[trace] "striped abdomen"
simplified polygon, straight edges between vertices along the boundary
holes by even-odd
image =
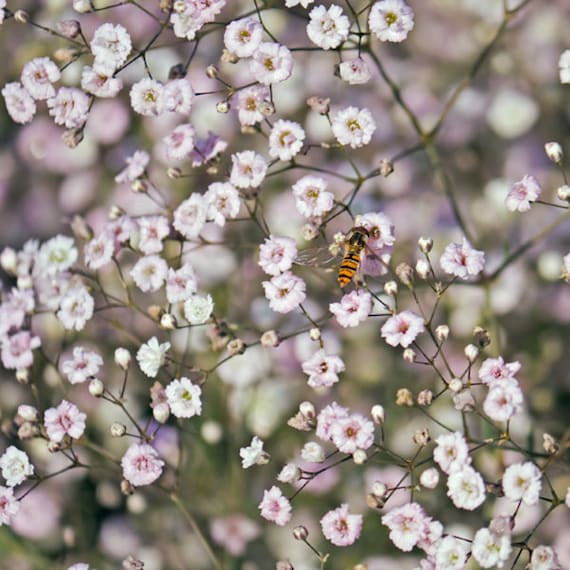
[[[345,287],[353,278],[359,266],[361,259],[361,254],[362,248],[356,247],[348,250],[344,256],[341,263],[338,274],[338,281],[341,287]]]

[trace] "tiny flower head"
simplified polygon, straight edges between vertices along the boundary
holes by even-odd
[[[363,519],[362,515],[349,513],[347,504],[343,504],[336,509],[330,511],[324,515],[320,522],[323,534],[332,544],[343,547],[352,545],[360,536],[363,524]]]
[[[159,457],[158,453],[152,446],[142,443],[132,443],[121,460],[121,465],[123,473],[123,477],[133,486],[142,486],[151,484],[159,478],[162,473],[164,462]]]

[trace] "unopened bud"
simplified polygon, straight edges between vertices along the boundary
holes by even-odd
[[[17,271],[18,260],[16,251],[10,247],[5,247],[0,255],[0,264],[3,270],[10,275],[16,275]]]
[[[479,326],[476,326],[473,332],[473,335],[477,345],[479,348],[483,348],[489,345],[491,342],[490,336],[487,330]]]
[[[153,417],[158,423],[163,424],[167,421],[170,415],[170,410],[168,405],[166,402],[162,402],[158,404],[153,408]]]
[[[319,341],[321,338],[321,331],[319,328],[315,327],[310,329],[309,334],[311,340],[315,341]]]
[[[258,105],[259,110],[263,116],[268,117],[272,116],[275,112],[275,109],[271,101],[265,100]]]
[[[217,78],[219,75],[219,70],[215,65],[211,64],[206,69],[206,75],[211,79]]]
[[[377,404],[372,407],[371,412],[371,416],[374,422],[379,425],[383,423],[385,419],[385,411],[383,406],[379,404]]]
[[[380,175],[384,177],[388,177],[394,171],[394,167],[392,162],[386,159],[382,159],[380,162],[379,171]]]
[[[494,534],[498,536],[510,536],[514,527],[514,517],[506,515],[498,515],[492,519],[489,525],[489,530]]]
[[[552,454],[556,453],[559,449],[559,446],[554,437],[547,433],[543,433],[543,447],[546,452]]]
[[[29,15],[26,11],[19,9],[21,10],[16,10],[14,13],[14,19],[19,23],[24,23],[24,24],[29,22]]]
[[[430,273],[430,267],[427,261],[422,259],[417,261],[415,268],[417,274],[420,278],[426,280]]]
[[[131,354],[127,349],[120,347],[115,350],[114,355],[114,360],[117,365],[121,368],[126,371],[129,367],[131,363],[132,359]]]
[[[177,321],[174,315],[170,313],[163,313],[160,319],[160,327],[165,330],[175,330],[177,326]]]
[[[294,568],[292,564],[288,561],[277,561],[276,566],[276,570],[294,570]]]
[[[78,52],[76,49],[67,47],[68,48],[59,48],[55,50],[53,54],[53,58],[60,64],[68,64],[74,61],[78,58]],[[75,148],[76,144],[70,148]]]
[[[357,449],[352,455],[354,463],[357,465],[362,465],[366,463],[368,459],[368,457],[366,451],[362,449]]]
[[[103,395],[104,391],[104,386],[103,382],[99,379],[96,378],[90,381],[88,389],[90,394],[95,397],[100,397]]]
[[[225,114],[229,112],[230,108],[229,102],[227,101],[221,101],[216,104],[216,109],[218,113]]]
[[[76,20],[62,20],[56,24],[56,30],[62,35],[68,38],[73,39],[78,36],[81,30],[80,22]]]
[[[242,339],[236,338],[228,342],[227,347],[228,354],[232,356],[238,355],[244,353],[246,349],[246,345]]]
[[[387,491],[387,486],[381,481],[375,481],[372,486],[372,493],[375,497],[380,498],[385,498]]]
[[[29,369],[27,368],[21,368],[16,370],[16,377],[17,381],[21,384],[26,385],[29,383]]]
[[[262,346],[267,348],[270,347],[276,347],[280,345],[280,340],[278,334],[275,330],[270,330],[265,332],[261,335],[260,342]]]
[[[479,350],[478,347],[472,344],[468,344],[464,349],[464,353],[469,362],[473,363],[477,358],[479,354]]]
[[[413,268],[407,263],[400,263],[396,268],[396,274],[397,276],[403,284],[411,288],[413,284],[414,272]]]
[[[177,167],[171,167],[167,169],[167,175],[169,179],[174,180],[175,180],[181,177],[182,173],[181,169]]]
[[[309,533],[308,529],[304,526],[300,525],[296,527],[295,527],[293,531],[293,535],[295,539],[300,541],[304,541],[308,538],[309,534]]]
[[[384,507],[385,503],[383,499],[378,497],[372,493],[368,494],[367,493],[366,500],[367,506],[372,509],[380,509]]]
[[[396,398],[396,405],[403,406],[412,407],[414,403],[412,394],[410,390],[406,388],[402,388],[397,391]]]
[[[31,405],[19,405],[17,410],[16,419],[19,418],[24,421],[31,422],[37,422],[39,413],[36,407]]]
[[[414,433],[413,438],[414,443],[421,446],[426,446],[430,442],[431,438],[429,430],[426,428],[418,430]]]
[[[319,234],[317,227],[313,224],[307,223],[309,224],[304,224],[302,230],[302,236],[305,241],[311,241],[317,238]]]
[[[428,489],[434,489],[438,485],[439,481],[439,473],[436,468],[429,468],[421,473],[420,478],[420,484],[424,487]]]
[[[120,484],[120,488],[121,492],[124,496],[128,496],[132,494],[135,490],[135,489],[131,483],[125,479],[123,479]]]
[[[112,205],[109,209],[108,215],[109,219],[113,221],[118,219],[124,216],[125,212],[120,206],[116,205]]]
[[[426,254],[426,255],[430,253],[433,247],[433,239],[428,237],[420,237],[418,241],[418,245],[422,253]]]
[[[112,437],[119,438],[124,436],[127,430],[127,429],[125,425],[118,422],[113,422],[110,427],[110,433]]]
[[[202,437],[206,443],[212,444],[216,444],[220,442],[223,436],[223,430],[220,424],[216,421],[208,420],[202,424],[200,432]]]
[[[565,184],[565,185],[560,186],[557,190],[557,196],[561,201],[570,202],[570,186]]]
[[[84,137],[83,127],[77,127],[79,128],[69,129],[64,131],[62,135],[62,139],[64,143],[68,148],[73,149],[77,147],[82,141]]]
[[[73,0],[73,8],[76,12],[81,13],[86,13],[90,12],[93,8],[93,6],[91,0]]]
[[[164,309],[159,305],[150,305],[147,309],[147,313],[152,320],[156,321],[160,321],[160,319],[164,311]]]
[[[37,437],[39,434],[39,429],[38,425],[27,421],[24,421],[19,427],[17,433],[18,438],[23,441],[31,439]]]
[[[61,442],[57,442],[50,440],[47,445],[47,450],[48,448],[49,453],[55,453],[59,452],[62,448],[62,444]]]
[[[239,61],[239,57],[235,54],[226,49],[223,49],[222,54],[220,60],[224,63],[234,64],[238,62]],[[211,77],[210,75],[207,76]]]
[[[553,163],[558,164],[562,163],[563,155],[563,150],[561,145],[557,142],[547,142],[545,145],[545,152],[547,156]]]
[[[135,193],[146,193],[148,190],[148,185],[145,181],[138,178],[131,183],[131,190]]]
[[[187,3],[183,0],[175,0],[175,1],[173,5],[173,11],[179,14],[181,14],[185,12],[187,7]]]
[[[425,389],[420,392],[417,397],[417,401],[418,405],[423,406],[428,406],[432,403],[433,395],[432,391],[427,389]]]
[[[324,461],[326,457],[325,451],[323,447],[317,442],[310,441],[305,444],[301,450],[300,455],[303,460],[312,463],[320,463]]]
[[[436,327],[435,332],[437,339],[441,342],[442,342],[448,339],[450,332],[449,326],[445,325],[438,325],[440,326]]]
[[[396,296],[398,292],[398,286],[396,281],[390,280],[384,284],[384,293],[390,296]]]
[[[84,217],[79,215],[75,215],[72,220],[70,224],[71,229],[75,237],[81,239],[85,241],[89,241],[93,238],[94,234],[93,230],[87,222]]]
[[[416,357],[416,353],[413,349],[409,348],[406,348],[403,352],[403,358],[405,362],[412,363],[415,361]]]
[[[312,419],[316,417],[316,412],[315,407],[312,403],[308,401],[305,401],[300,404],[299,409],[300,412],[305,418]]]
[[[449,383],[449,388],[453,393],[457,393],[461,391],[463,388],[463,383],[461,379],[457,378],[453,378]]]
[[[307,99],[307,105],[314,111],[322,115],[328,114],[330,109],[330,98],[325,98],[314,96],[312,96]]]
[[[64,526],[62,534],[63,542],[67,548],[73,548],[76,543],[76,533],[73,528],[69,526]]]
[[[22,275],[24,276],[19,276],[17,279],[17,288],[20,290],[31,289],[34,285],[32,277],[29,275]]]

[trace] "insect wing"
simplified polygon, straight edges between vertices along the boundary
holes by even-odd
[[[310,266],[320,268],[330,268],[337,265],[342,252],[336,253],[331,252],[328,246],[321,247],[308,248],[299,252],[294,262],[300,265]]]

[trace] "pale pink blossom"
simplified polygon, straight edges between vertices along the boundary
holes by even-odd
[[[120,78],[105,74],[100,70],[87,66],[85,66],[82,71],[81,82],[81,88],[85,91],[101,98],[112,98],[118,95],[124,84]]]
[[[291,76],[294,63],[292,55],[288,48],[278,43],[262,42],[257,48],[253,54],[249,67],[252,74],[256,81],[265,85],[276,84],[286,80]]]
[[[393,246],[395,242],[394,227],[392,220],[385,214],[381,212],[372,212],[358,216],[356,221],[359,226],[363,226],[368,231],[369,235],[367,242],[367,247],[380,251],[384,248]]]
[[[34,270],[38,273],[52,275],[69,269],[75,262],[78,256],[78,252],[72,237],[60,235],[56,236],[43,243],[39,249],[36,259]]]
[[[320,349],[310,358],[302,364],[302,371],[309,376],[308,381],[308,385],[314,388],[326,386],[328,388],[339,381],[338,374],[346,369],[343,361],[340,357],[333,355],[328,355],[324,349]]]
[[[169,235],[170,230],[168,217],[164,216],[143,216],[137,219],[138,231],[138,249],[146,255],[156,254],[162,251],[163,247],[162,241]]]
[[[494,422],[509,421],[512,417],[523,409],[524,400],[524,396],[517,380],[513,378],[509,378],[499,382],[494,382],[490,384],[489,391],[483,404],[483,410]]]
[[[389,537],[393,544],[399,549],[405,552],[410,552],[422,539],[426,532],[428,523],[432,520],[425,513],[422,507],[417,503],[409,503],[394,509],[382,517],[382,524],[386,526],[390,529]]]
[[[332,425],[330,431],[331,440],[341,453],[353,454],[358,449],[367,450],[374,442],[374,423],[370,420],[360,414],[352,414],[347,417],[336,420]]]
[[[62,442],[66,435],[74,439],[79,439],[83,434],[85,430],[85,426],[86,414],[81,412],[76,405],[63,399],[62,402],[55,408],[50,408],[45,411],[44,418],[44,425],[48,436],[51,441],[58,443]]]
[[[5,336],[0,339],[1,349],[1,360],[5,368],[10,369],[22,369],[31,367],[33,363],[33,350],[41,345],[40,337],[35,336],[29,331],[20,331],[10,336]]]
[[[290,160],[301,151],[305,137],[305,132],[301,126],[295,122],[281,119],[275,122],[269,136],[269,155],[273,158],[278,158],[279,160],[286,161]]]
[[[479,473],[469,465],[464,465],[450,472],[447,482],[448,489],[447,494],[458,509],[469,510],[474,510],[480,506],[485,500],[485,485],[483,479]]]
[[[174,32],[177,37],[193,40],[197,32],[207,23],[213,22],[226,4],[226,0],[184,0],[180,8],[171,13],[170,21],[173,25]]]
[[[93,67],[98,68],[111,77],[116,69],[126,62],[132,48],[132,44],[130,36],[127,30],[122,25],[107,22],[101,25],[95,30],[90,46],[95,59]]]
[[[369,15],[369,25],[370,29],[381,41],[396,42],[401,42],[406,39],[407,35],[414,28],[414,14],[412,8],[405,3],[404,0],[381,0],[373,5]]]
[[[20,503],[14,496],[13,488],[0,486],[0,526],[5,525],[9,525],[12,521],[13,517],[18,513],[20,507]]]
[[[79,283],[68,288],[62,296],[57,314],[58,319],[66,330],[75,330],[79,331],[83,329],[88,321],[92,318],[94,311],[94,300],[87,289],[83,284]]]
[[[339,421],[349,417],[349,410],[333,401],[332,403],[321,410],[317,417],[316,435],[321,439],[327,441],[331,439],[333,426]]]
[[[165,391],[169,407],[172,414],[178,418],[189,418],[197,415],[201,415],[202,410],[201,393],[201,389],[198,385],[192,384],[191,380],[185,377],[172,380],[166,387]]]
[[[161,476],[164,465],[164,461],[160,459],[158,453],[152,446],[142,443],[134,443],[129,446],[127,451],[121,459],[121,465],[123,473],[123,477],[132,485],[136,487],[151,484]]]
[[[342,505],[336,509],[330,511],[323,516],[320,522],[323,534],[332,544],[343,547],[353,545],[361,535],[363,523],[363,517],[359,514],[349,514],[347,503]]]
[[[263,28],[260,22],[253,18],[248,17],[241,19],[232,21],[226,28],[224,32],[224,45],[229,52],[240,58],[244,58],[251,57],[257,49],[261,43],[263,38]]]
[[[544,545],[538,545],[533,549],[530,561],[528,566],[528,570],[562,570],[562,566],[561,566],[556,553],[551,547]]]
[[[439,570],[464,570],[467,562],[467,558],[469,550],[467,544],[463,541],[453,536],[446,536],[437,544],[437,548],[434,555],[436,568]]]
[[[532,462],[518,463],[511,465],[506,469],[502,479],[502,485],[505,496],[512,501],[521,501],[525,504],[531,506],[537,504],[540,496],[542,474],[538,467]]]
[[[128,166],[115,177],[116,183],[121,183],[132,182],[141,177],[144,173],[150,159],[150,155],[145,151],[141,150],[137,150],[132,156],[126,158],[125,161]]]
[[[335,317],[338,324],[344,328],[355,327],[366,320],[372,309],[372,298],[369,292],[362,290],[356,290],[344,295],[339,302],[329,304],[329,309]]]
[[[453,471],[471,463],[471,459],[468,446],[464,436],[459,431],[438,436],[435,441],[436,445],[433,452],[433,459],[445,473],[449,474]]]
[[[530,175],[525,175],[521,180],[513,184],[505,200],[505,204],[508,210],[512,212],[518,211],[522,213],[531,209],[531,203],[536,201],[539,197],[542,191],[540,185],[534,176]]]
[[[481,528],[476,533],[473,539],[472,548],[472,556],[482,568],[502,568],[510,556],[512,549],[510,535],[506,534],[499,535],[486,528]]]
[[[37,100],[45,100],[55,96],[55,90],[53,84],[59,80],[61,76],[59,68],[49,57],[37,57],[26,63],[23,67],[21,75],[21,83],[30,95]]]
[[[58,125],[62,125],[69,129],[82,127],[87,120],[91,98],[84,92],[78,88],[70,87],[60,87],[55,96],[47,100],[47,105],[49,109],[49,114],[54,118],[54,122]]]
[[[371,77],[371,72],[369,67],[363,59],[359,57],[353,59],[344,61],[339,66],[339,74],[341,79],[351,85],[355,85],[367,83]]]
[[[239,91],[237,95],[237,106],[239,122],[243,126],[250,126],[263,120],[264,116],[261,110],[261,105],[265,102],[270,101],[270,92],[268,87],[264,85],[255,85]]]
[[[484,252],[474,249],[464,237],[461,243],[451,243],[445,249],[440,259],[440,263],[443,270],[447,273],[465,280],[482,272],[484,268],[485,260],[485,256]]]
[[[189,198],[182,202],[177,208],[174,213],[173,227],[183,236],[188,239],[193,239],[198,237],[206,221],[207,211],[207,204],[205,199],[200,193],[192,193]]]
[[[170,161],[179,161],[188,158],[194,148],[195,142],[195,130],[191,124],[180,124],[171,133],[163,138],[162,141],[166,147],[166,152],[167,156]]]
[[[303,461],[310,463],[322,463],[326,458],[326,454],[324,448],[317,442],[310,441],[305,444],[301,450],[300,455]]]
[[[423,318],[411,311],[405,310],[389,318],[384,324],[381,329],[381,334],[387,344],[394,347],[399,345],[405,348],[414,342],[418,335],[425,330]]]
[[[100,235],[90,240],[85,244],[83,253],[86,266],[93,271],[100,269],[109,263],[112,259],[114,253],[115,245],[111,235],[106,232],[102,232]]]
[[[347,145],[354,149],[362,147],[371,142],[374,133],[376,129],[376,124],[369,110],[350,106],[332,113],[332,131],[334,136],[341,145]]]
[[[144,116],[155,116],[160,115],[163,111],[162,96],[163,84],[157,81],[147,77],[140,80],[133,85],[130,92],[130,96],[131,106],[135,112]]]
[[[298,307],[306,299],[306,284],[301,278],[288,271],[276,276],[269,281],[262,282],[266,297],[269,301],[269,305],[272,310],[282,313],[287,313]]]
[[[503,358],[500,356],[496,358],[488,358],[483,361],[478,372],[478,376],[482,383],[487,384],[491,384],[495,382],[510,379],[514,379],[521,367],[520,362],[516,361],[505,363]]]
[[[167,277],[168,266],[166,261],[157,255],[148,255],[140,258],[131,269],[130,274],[138,288],[143,292],[156,291],[162,287]]]
[[[295,241],[293,238],[282,236],[271,236],[265,239],[264,243],[260,245],[259,264],[263,271],[269,275],[276,276],[290,269],[297,255],[297,249]]]
[[[209,185],[204,197],[207,205],[207,219],[212,221],[223,228],[227,219],[232,219],[238,216],[241,203],[239,193],[231,183],[227,182],[214,182]]]
[[[323,5],[313,8],[309,14],[310,21],[306,28],[309,39],[315,44],[324,50],[335,49],[348,38],[350,27],[350,22],[340,6],[334,4],[327,8]]]
[[[284,526],[290,521],[292,514],[292,508],[288,499],[284,497],[281,491],[278,487],[274,486],[268,490],[264,490],[264,495],[262,500],[258,507],[261,512],[261,516],[267,520],[273,522],[279,526]]]
[[[179,269],[169,268],[166,283],[166,295],[169,303],[175,303],[184,301],[197,291],[198,283],[195,271],[189,263],[184,263]]]
[[[323,215],[330,211],[334,205],[334,195],[330,192],[326,190],[327,186],[326,180],[317,176],[309,175],[303,177],[296,182],[292,188],[295,199],[296,207],[301,215],[308,218]]]
[[[190,83],[187,78],[170,79],[163,87],[161,95],[162,98],[161,103],[165,111],[174,112],[185,115],[189,114],[193,104],[194,94]]]
[[[258,537],[261,532],[259,525],[252,520],[239,513],[235,513],[222,517],[218,517],[213,519],[210,524],[210,533],[214,542],[221,546],[230,554],[235,557],[239,557],[244,555],[246,550],[247,544]]]
[[[7,111],[14,122],[21,124],[29,123],[33,118],[36,112],[36,102],[23,86],[18,82],[10,82],[5,85],[1,92],[4,98]]]
[[[264,179],[267,171],[267,161],[259,154],[253,151],[249,150],[247,151],[239,152],[232,155],[232,168],[230,176],[230,182],[235,186],[239,188],[256,188],[260,186]]]
[[[71,384],[74,384],[86,382],[88,379],[96,377],[100,368],[103,364],[103,360],[100,354],[94,351],[85,348],[81,346],[76,346],[73,350],[73,354],[72,359],[63,361],[61,367],[62,372]]]

